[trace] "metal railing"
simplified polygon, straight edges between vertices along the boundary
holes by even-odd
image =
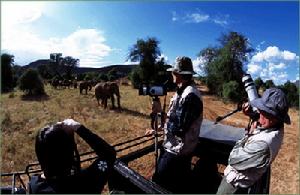
[[[38,162],[32,162],[34,163],[30,163],[26,166],[25,171],[19,171],[8,173],[1,173],[1,178],[6,177],[11,177],[11,193],[14,194],[15,192],[17,178],[20,183],[22,188],[27,189],[25,184],[21,176],[26,174],[29,180],[32,174],[43,172],[42,171]],[[145,135],[121,142],[114,145],[113,146],[116,150],[117,154],[121,152],[148,142],[152,140],[154,140],[154,136],[150,134],[151,135]],[[152,151],[152,148],[154,148],[153,144],[151,145],[145,146],[143,149],[134,151],[134,152],[129,153],[120,157],[117,158],[122,161],[122,160],[128,163],[130,161],[138,158]],[[89,151],[79,154],[80,158],[80,163],[87,162],[96,159],[97,157],[94,151]],[[90,155],[94,155],[94,156],[86,158],[81,160],[81,158],[85,157]],[[162,137],[162,133],[157,136]]]

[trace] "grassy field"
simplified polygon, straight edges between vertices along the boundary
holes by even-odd
[[[68,118],[73,118],[106,139],[109,143],[114,144],[131,136],[134,137],[143,134],[148,124],[148,113],[150,110],[150,99],[146,96],[138,96],[138,93],[129,86],[121,88],[121,106],[124,108],[120,110],[105,110],[98,106],[93,91],[89,91],[87,95],[80,95],[78,89],[64,89],[56,90],[47,85],[46,90],[48,97],[38,99],[22,100],[22,92],[18,91],[11,94],[4,94],[1,99],[2,119],[2,145],[1,149],[2,153],[2,172],[8,172],[18,170],[23,170],[28,163],[36,160],[34,150],[34,144],[35,136],[38,130],[46,125]],[[80,150],[85,151],[87,147],[80,147]]]
[[[89,91],[87,95],[79,95],[79,89],[62,89],[56,90],[49,86],[46,86],[46,92],[48,96],[40,98],[22,99],[22,92],[18,91],[11,93],[2,95],[1,100],[1,130],[2,135],[1,144],[1,153],[2,157],[1,168],[1,172],[23,171],[27,164],[36,161],[34,149],[34,142],[37,131],[47,124],[56,122],[68,118],[72,118],[78,121],[105,139],[111,144],[115,144],[129,139],[144,135],[146,128],[149,128],[149,116],[151,105],[151,99],[147,96],[138,96],[138,90],[133,90],[131,86],[120,86],[121,96],[121,103],[122,109],[118,110],[103,109],[97,105],[93,90]],[[298,110],[291,109],[290,113],[293,123],[286,129],[283,147],[272,166],[271,194],[299,194],[299,137],[298,126],[299,128]],[[199,88],[203,92],[204,106],[204,117],[213,121],[218,115],[222,115],[234,109],[235,105],[229,104],[225,104],[214,97],[215,96],[204,95],[207,90],[203,85]],[[152,174],[154,165],[154,155],[150,154],[129,164],[148,179]],[[223,121],[227,124],[240,127],[246,126],[248,120],[243,114],[239,113]],[[80,139],[76,138],[80,152],[90,151],[88,146]],[[169,100],[170,94],[168,94],[167,103]]]

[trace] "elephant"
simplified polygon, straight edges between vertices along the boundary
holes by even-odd
[[[114,101],[115,103],[114,95],[116,95],[117,99],[118,108],[120,108],[120,96],[119,87],[117,83],[115,82],[106,82],[104,83],[98,83],[95,87],[95,96],[99,106],[99,100],[101,100],[101,105],[105,108],[107,108],[107,99],[110,98],[111,98],[112,106],[113,110],[115,107]]]
[[[82,91],[85,89],[87,95],[87,90],[89,90],[89,92],[92,88],[92,86],[90,82],[88,81],[81,81],[80,80],[79,85],[80,94],[82,94]]]

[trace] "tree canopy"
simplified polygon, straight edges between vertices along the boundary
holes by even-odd
[[[62,65],[67,78],[65,79],[71,79],[72,75],[72,71],[73,71],[75,67],[77,67],[79,63],[79,59],[76,59],[71,56],[67,56],[63,58],[61,62],[61,67]]]
[[[220,46],[208,47],[204,49],[199,52],[198,56],[203,58],[205,61],[204,67],[204,71],[206,74],[206,83],[211,93],[219,96],[233,101],[237,101],[241,99],[246,93],[239,93],[239,96],[228,94],[236,94],[230,90],[244,91],[243,83],[241,81],[242,76],[244,73],[243,66],[248,60],[247,56],[249,56],[253,50],[250,46],[247,38],[241,34],[234,32],[229,32],[228,34],[224,34],[219,38]],[[234,83],[230,81],[235,81]],[[234,86],[234,88],[230,87]]]
[[[161,52],[159,46],[159,42],[156,38],[152,37],[145,40],[139,38],[130,50],[127,60],[135,62],[139,62],[139,66],[132,71],[129,77],[133,84],[134,88],[138,88],[141,83],[154,84],[162,84],[168,79],[168,75],[166,72],[167,66],[165,62],[164,58],[159,59]]]
[[[129,54],[127,59],[134,62],[139,62],[139,68],[135,70],[139,76],[141,81],[148,83],[154,82],[155,80],[154,76],[155,76],[157,72],[156,67],[156,61],[161,54],[159,46],[159,41],[155,38],[152,37],[145,40],[141,39],[138,39],[137,41],[130,50]]]

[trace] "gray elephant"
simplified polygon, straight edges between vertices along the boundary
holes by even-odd
[[[81,81],[80,80],[79,85],[80,94],[82,94],[82,91],[85,90],[86,92],[85,94],[87,94],[87,91],[88,89],[90,91],[92,88],[92,86],[90,82],[88,81]]]
[[[95,96],[99,105],[100,105],[99,100],[101,100],[101,105],[105,108],[107,108],[107,99],[110,98],[111,98],[112,106],[112,108],[116,108],[115,107],[114,101],[115,102],[114,96],[116,95],[117,99],[118,108],[120,108],[120,96],[119,87],[117,83],[115,82],[107,82],[105,83],[98,83],[95,87]]]

